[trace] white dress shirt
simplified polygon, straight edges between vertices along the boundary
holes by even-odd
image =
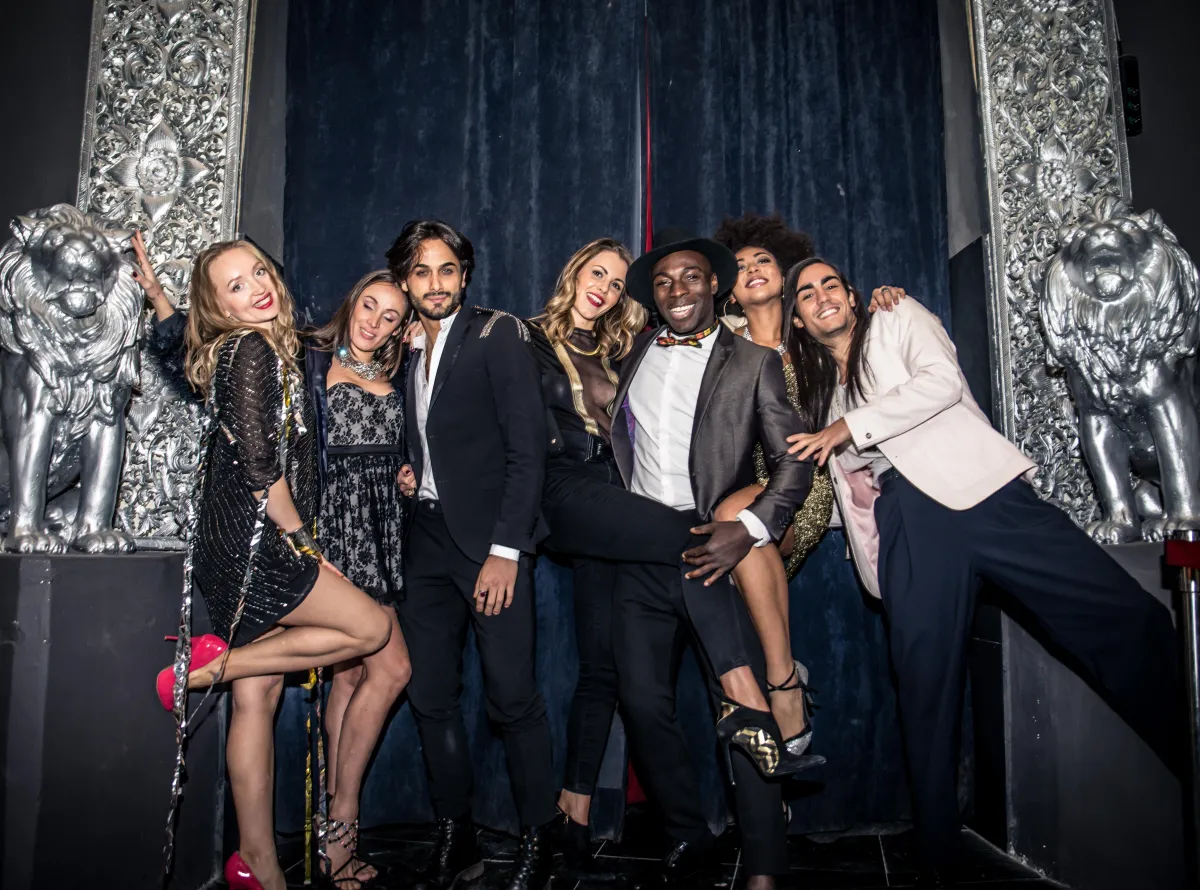
[[[427,372],[424,357],[426,338],[423,332],[413,338],[412,348],[423,353],[416,358],[418,365],[415,378],[416,414],[421,450],[423,457],[422,476],[418,483],[418,500],[439,501],[432,465],[433,457],[429,447],[426,430],[432,390],[449,332],[459,313],[457,311],[441,320],[439,332],[432,349]],[[521,556],[518,549],[492,544],[488,553],[516,561]]]
[[[629,402],[635,425],[634,442],[634,464],[631,486],[632,491],[679,510],[694,510],[695,506],[689,464],[692,430],[703,376],[717,340],[716,332],[700,340],[700,348],[685,345],[663,346],[652,342],[641,362],[629,390]],[[771,537],[763,522],[748,509],[737,514],[760,547],[772,542]]]

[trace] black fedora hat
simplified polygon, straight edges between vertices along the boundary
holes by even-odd
[[[636,300],[651,309],[656,308],[652,285],[652,273],[655,265],[664,257],[677,252],[694,251],[704,255],[710,262],[718,280],[717,297],[731,289],[737,280],[738,270],[736,257],[729,249],[714,240],[696,236],[680,228],[665,228],[653,234],[653,248],[642,255],[629,268],[626,279],[627,293]]]

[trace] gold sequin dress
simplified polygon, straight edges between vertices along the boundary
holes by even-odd
[[[828,528],[832,513],[834,496],[828,468],[815,466],[810,492],[796,513],[791,526],[794,542],[791,552],[785,562],[785,570],[789,580],[795,576],[805,558],[816,546]],[[799,385],[794,365],[785,361],[783,367],[789,401],[799,410]],[[755,446],[754,457],[756,474],[759,483],[766,486],[769,476],[761,444]]]

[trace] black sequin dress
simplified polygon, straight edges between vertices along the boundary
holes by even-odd
[[[319,523],[319,542],[327,559],[361,589],[385,605],[395,606],[403,590],[401,555],[405,503],[396,478],[403,463],[405,421],[403,397],[397,390],[385,395],[375,395],[352,383],[342,381],[327,388],[328,415],[326,437],[327,470]]]
[[[305,525],[314,526],[318,507],[317,439],[315,418],[300,371],[285,369],[264,335],[254,332],[232,337],[219,351],[208,408],[213,414],[213,425],[204,457],[205,465],[192,554],[194,579],[205,601],[215,632],[227,641],[244,588],[245,604],[233,646],[253,641],[299,605],[316,583],[320,564],[313,558],[296,554],[287,544],[283,533],[267,516],[255,492],[264,491],[285,475],[295,507]]]

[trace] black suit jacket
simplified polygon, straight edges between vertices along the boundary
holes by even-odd
[[[691,434],[689,468],[696,509],[706,522],[711,521],[714,510],[727,495],[757,482],[753,459],[754,445],[762,443],[769,474],[768,485],[749,507],[777,541],[782,536],[811,487],[812,463],[788,455],[787,435],[806,431],[788,399],[780,356],[773,352],[734,335],[722,324],[702,379]],[[641,334],[623,365],[614,405],[611,445],[627,487],[632,481],[634,461],[634,425],[627,395],[645,355],[665,328]]]
[[[483,563],[493,543],[532,554],[547,530],[539,511],[548,439],[538,371],[523,322],[508,314],[464,306],[448,332],[432,389],[426,431],[433,458],[433,474],[448,530],[455,544],[474,561]],[[413,470],[420,486],[425,462],[417,422],[416,375],[426,359],[422,351],[414,351],[408,367],[406,408],[407,442]]]

